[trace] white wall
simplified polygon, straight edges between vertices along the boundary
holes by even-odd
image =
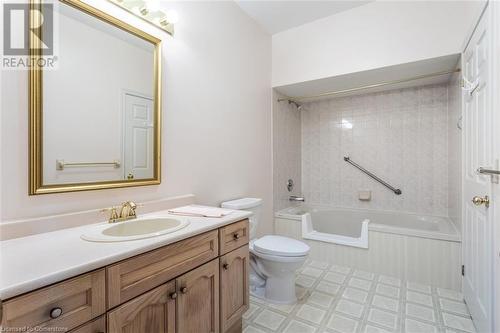
[[[163,118],[162,185],[156,186],[36,196],[28,197],[28,127],[27,72],[2,72],[1,153],[2,221],[103,207],[129,200],[143,201],[187,193],[196,194],[198,202],[215,205],[221,201],[242,196],[253,196],[264,198],[264,222],[260,227],[261,232],[272,230],[271,93],[271,41],[269,36],[264,32],[232,2],[169,2],[168,6],[177,10],[181,20],[177,25],[174,39],[163,33]],[[108,2],[88,0],[92,4],[152,34],[160,35],[159,30],[137,18],[130,16]]]
[[[273,87],[383,67],[452,54],[460,53],[466,38],[476,20],[483,5],[483,1],[377,1],[273,35],[272,40],[272,83]]]
[[[61,12],[65,14],[59,16],[59,50],[57,70],[46,71],[43,76],[44,88],[43,108],[44,112],[43,131],[43,184],[56,184],[95,181],[119,180],[124,179],[123,140],[123,131],[122,102],[124,90],[131,91],[153,97],[154,45],[130,35],[118,28],[108,25],[97,19],[81,21],[86,14],[79,14],[77,10],[61,3]],[[68,162],[104,162],[121,161],[121,167],[93,167],[56,169],[56,159]]]

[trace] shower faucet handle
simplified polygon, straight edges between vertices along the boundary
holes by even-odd
[[[289,197],[289,201],[301,202],[305,202],[305,198],[304,197],[300,197],[292,195]]]

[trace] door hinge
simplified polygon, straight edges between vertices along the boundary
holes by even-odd
[[[465,274],[465,266],[463,265],[461,267],[461,271],[463,277]]]

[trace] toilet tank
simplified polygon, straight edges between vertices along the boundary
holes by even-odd
[[[238,210],[242,210],[249,211],[253,213],[249,218],[250,235],[250,239],[254,239],[256,236],[256,232],[257,226],[260,221],[261,217],[261,211],[262,199],[258,198],[243,198],[224,202],[220,206],[223,208]]]

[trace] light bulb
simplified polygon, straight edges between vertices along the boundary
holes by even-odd
[[[139,9],[141,10],[139,10],[142,15],[144,16],[148,14],[149,13],[149,9],[145,6],[141,8]]]

